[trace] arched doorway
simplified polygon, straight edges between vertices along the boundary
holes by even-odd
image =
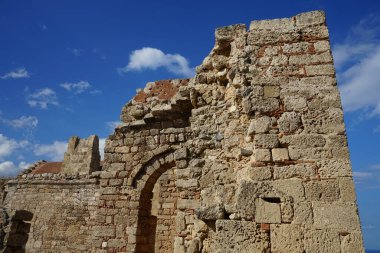
[[[153,170],[152,174],[145,176],[138,180],[137,187],[141,189],[140,194],[136,235],[136,252],[141,253],[147,252],[151,253],[156,252],[173,252],[174,248],[175,226],[176,228],[175,220],[177,212],[176,207],[177,198],[180,196],[176,186],[175,163],[173,160],[163,164],[164,159],[162,159],[161,166],[157,169]]]

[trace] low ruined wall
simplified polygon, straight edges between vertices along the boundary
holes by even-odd
[[[15,252],[14,248],[25,247],[26,252],[86,252],[93,247],[101,247],[92,240],[92,230],[91,225],[97,205],[97,192],[98,186],[96,180],[87,178],[81,179],[73,179],[69,180],[64,178],[56,179],[43,178],[41,175],[38,179],[20,180],[9,181],[6,190],[6,196],[4,200],[4,208],[9,216],[6,230],[5,245],[10,251],[4,252]],[[19,212],[28,214],[20,216]],[[21,221],[22,225],[18,225]],[[26,244],[23,246],[18,244]]]

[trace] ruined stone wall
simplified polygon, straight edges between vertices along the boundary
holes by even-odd
[[[109,178],[102,181],[108,194],[116,194],[115,201],[120,192],[124,192],[128,201],[116,211],[129,218],[125,228],[126,234],[116,234],[115,238],[120,238],[121,245],[104,243],[105,248],[118,251],[125,245],[121,238],[127,236],[126,248],[128,252],[151,252],[149,247],[150,235],[145,233],[149,228],[152,193],[158,177],[170,169],[174,169],[176,191],[180,194],[172,211],[176,216],[176,232],[173,248],[168,250],[161,249],[155,252],[363,252],[362,240],[340,100],[324,14],[320,12],[311,12],[284,19],[253,21],[247,31],[245,25],[236,25],[217,29],[215,47],[198,68],[196,76],[182,87],[179,80],[148,84],[123,110],[121,119],[125,122],[106,143],[105,170],[109,171]],[[119,186],[111,186],[112,178],[125,178]],[[184,128],[175,126],[175,119],[190,123]],[[116,231],[120,223],[115,222]]]
[[[63,172],[67,174],[82,174],[84,175],[89,174],[92,172],[100,170],[100,161],[99,144],[99,140],[97,136],[93,135],[85,139],[81,139],[76,136],[71,137],[69,141],[67,150],[64,155],[63,168]]]
[[[317,11],[282,19],[253,21],[247,31],[246,25],[235,25],[216,29],[216,45],[197,69],[196,77],[189,79],[151,82],[123,107],[121,117],[122,122],[106,140],[104,162],[101,169],[81,156],[94,154],[85,150],[77,160],[66,155],[62,172],[57,168],[53,174],[38,174],[38,169],[24,174],[18,180],[8,183],[4,209],[17,224],[30,224],[26,246],[30,252],[165,252],[188,253],[241,252],[323,252],[356,253],[364,251],[342,111],[324,13]],[[33,213],[32,220],[21,220],[16,213],[17,209]],[[67,153],[76,155],[76,140]],[[50,170],[48,163],[40,172]],[[87,169],[81,172],[82,164]]]
[[[59,178],[47,175],[39,175],[32,180],[13,180],[8,182],[3,206],[7,213],[7,226],[5,229],[6,236],[4,242],[5,252],[86,252],[94,246],[95,241],[91,240],[92,236],[92,225],[97,202],[97,188],[96,180],[88,178],[77,179],[64,177]],[[26,251],[16,251],[18,250],[24,249]]]

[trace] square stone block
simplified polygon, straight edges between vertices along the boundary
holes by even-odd
[[[272,155],[273,161],[278,162],[289,160],[289,156],[288,149],[286,148],[274,148],[276,149],[272,149]]]
[[[271,160],[271,153],[269,149],[255,149],[254,152],[253,157],[253,161],[258,162],[270,162]]]
[[[271,227],[271,235],[270,233],[271,239],[271,253],[304,253],[303,237],[304,231],[302,230],[300,225],[286,224],[277,225],[272,224]]]
[[[255,218],[256,222],[261,223],[281,223],[281,213],[280,204],[276,203],[271,203],[264,200],[260,198],[259,198],[255,200],[256,210],[256,216]]]

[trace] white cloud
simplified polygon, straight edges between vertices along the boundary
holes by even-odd
[[[37,91],[37,92],[30,94],[27,95],[27,103],[32,107],[38,107],[44,109],[45,109],[50,105],[58,106],[59,105],[58,100],[56,94],[56,92],[49,88],[45,88],[43,89]]]
[[[334,45],[333,49],[334,59],[338,72],[338,76],[343,106],[346,112],[353,111],[364,110],[369,111],[371,116],[380,114],[380,37],[380,17],[372,15],[363,20],[357,25],[353,27],[344,42],[339,44]]]
[[[31,129],[37,127],[38,123],[38,121],[37,117],[33,116],[21,116],[20,118],[16,119],[9,119],[1,118],[0,116],[0,122],[2,122],[5,124],[17,129],[26,128]]]
[[[91,88],[91,84],[87,81],[80,81],[76,83],[71,83],[67,82],[62,84],[60,84],[60,86],[68,91],[72,92],[75,94],[79,94],[84,92],[88,89]]]
[[[194,69],[190,68],[187,59],[179,54],[166,54],[159,49],[147,47],[136,50],[132,52],[129,59],[129,63],[124,67],[118,69],[119,73],[125,73],[131,71],[140,71],[144,69],[148,69],[155,70],[159,68],[164,68],[168,71],[181,76],[190,77],[194,76]]]
[[[346,111],[356,111],[362,109],[370,109],[372,115],[380,114],[380,72],[379,74],[380,66],[380,45],[377,48],[365,57],[364,57],[356,64],[346,70],[341,75],[341,79],[343,84],[341,87],[342,101]]]
[[[24,161],[21,161],[18,166],[20,169],[24,169],[23,170],[28,168],[31,164]]]
[[[12,154],[17,149],[22,148],[26,148],[29,144],[29,142],[24,140],[17,142],[16,140],[12,139],[10,139],[2,134],[0,134],[0,161],[1,161],[6,157]]]
[[[102,159],[104,158],[104,154],[105,142],[106,138],[99,138],[99,150],[101,158]]]
[[[53,161],[62,161],[63,159],[64,153],[66,152],[67,148],[67,142],[57,141],[55,141],[51,144],[39,144],[35,145],[34,152],[35,155],[45,157]]]
[[[29,78],[30,76],[28,72],[25,68],[19,68],[18,70],[12,71],[1,76],[1,79],[12,79],[25,78]]]
[[[43,29],[41,30],[47,30],[48,28],[44,23],[41,28]]]
[[[113,132],[117,126],[122,122],[118,121],[109,121],[111,122],[107,122],[106,124],[108,128],[111,132]]]
[[[0,177],[13,177],[20,173],[20,172],[25,169],[30,165],[25,162],[20,162],[18,166],[16,165],[11,161],[3,161],[5,162],[0,162]]]

